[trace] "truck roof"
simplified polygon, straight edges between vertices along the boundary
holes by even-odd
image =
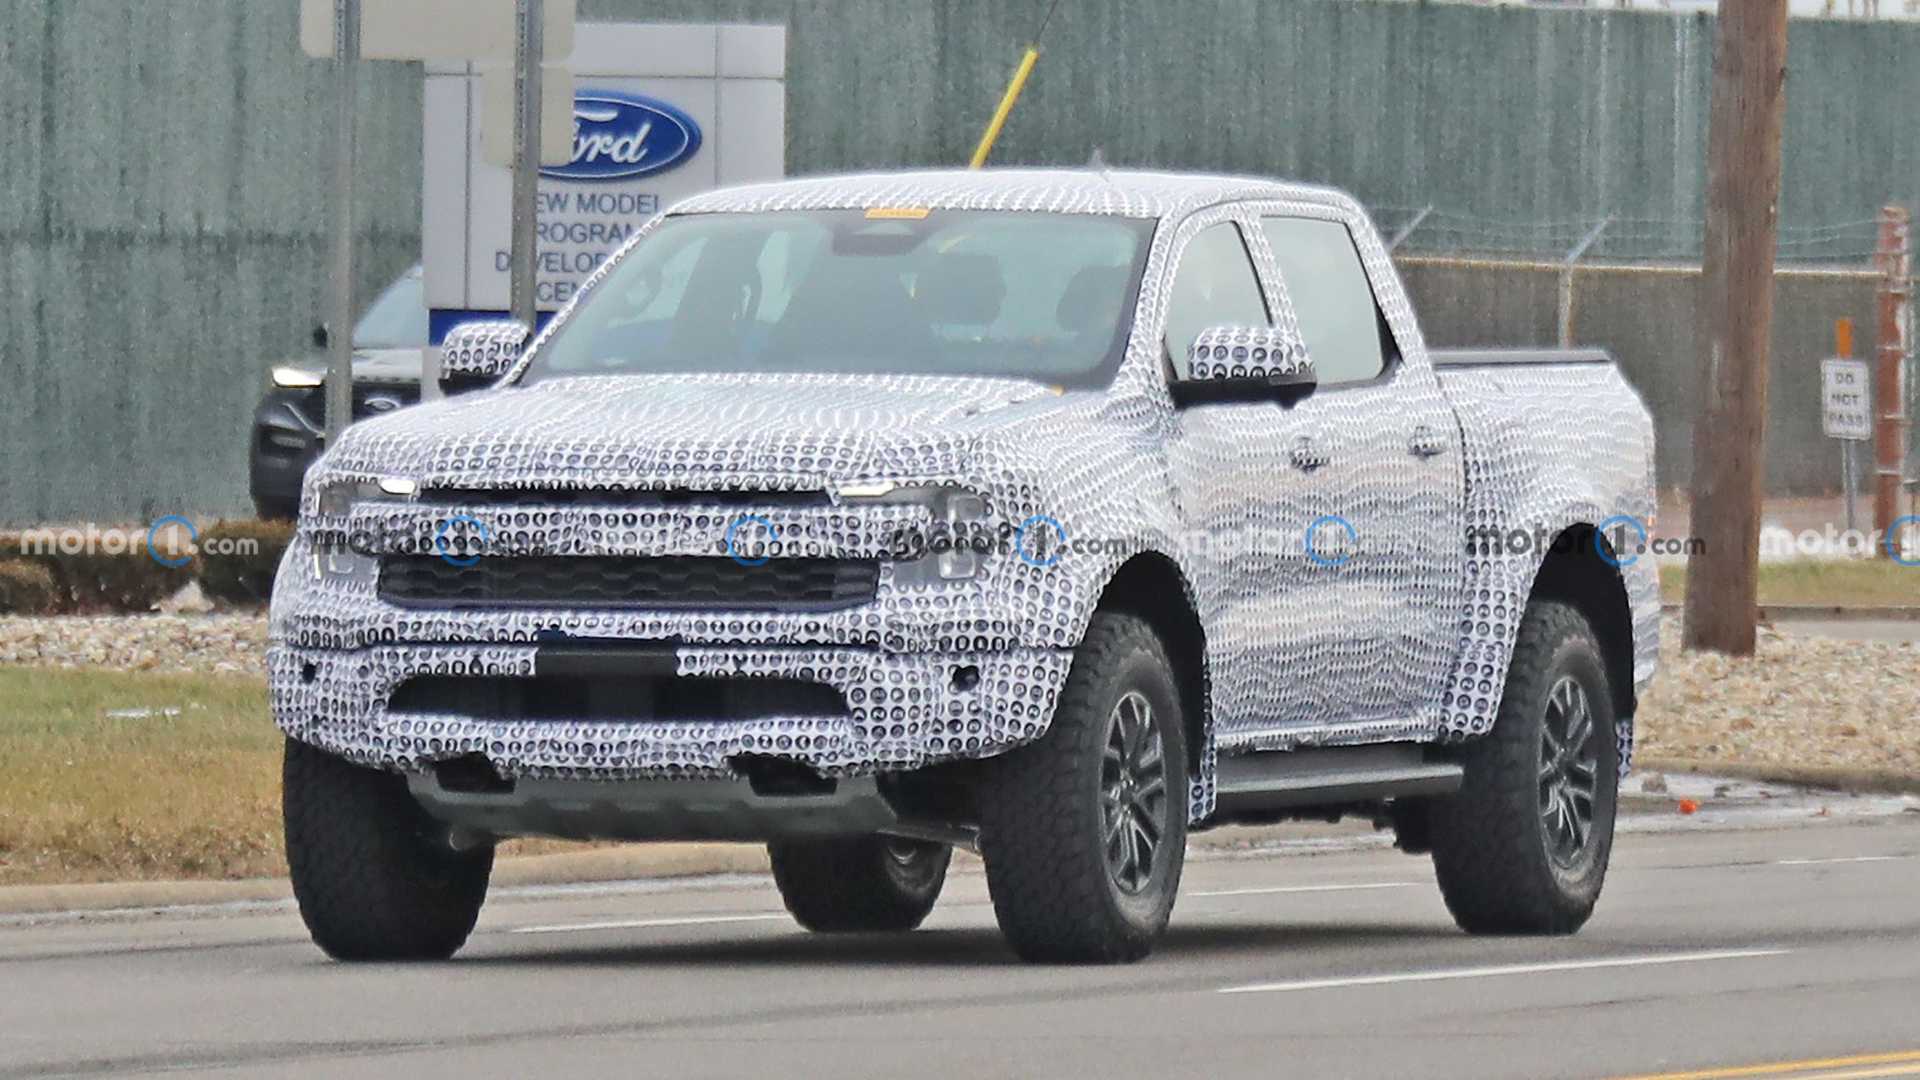
[[[672,212],[702,213],[824,209],[910,208],[1031,211],[1113,215],[1144,218],[1170,218],[1228,200],[1289,200],[1359,212],[1358,204],[1345,193],[1329,187],[1286,183],[1256,177],[1087,168],[1083,169],[1007,169],[886,172],[805,178],[726,188],[695,196],[676,205]]]

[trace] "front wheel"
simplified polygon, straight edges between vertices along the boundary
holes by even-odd
[[[363,767],[288,738],[283,765],[283,804],[286,850],[296,903],[315,943],[334,959],[356,961],[447,959],[464,943],[474,926],[487,891],[493,859],[491,846],[460,853],[446,844],[445,833],[412,798],[403,777]]]
[[[1433,857],[1444,899],[1459,926],[1472,933],[1565,934],[1578,930],[1589,918],[1599,897],[1609,862],[1617,804],[1619,762],[1613,699],[1604,659],[1588,622],[1576,609],[1558,602],[1537,602],[1524,613],[1494,731],[1464,748],[1464,783],[1457,795],[1432,802],[1429,821]]]
[[[1000,927],[1009,943],[1024,960],[1046,962],[1123,962],[1144,958],[1167,924],[1182,873],[1188,814],[1185,728],[1171,663],[1152,625],[1132,615],[1097,612],[1079,649],[1049,730],[1041,740],[992,761],[981,805],[981,842],[989,889]]]

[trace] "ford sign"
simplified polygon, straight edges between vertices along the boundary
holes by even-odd
[[[671,104],[642,96],[604,91],[582,91],[576,95],[574,153],[569,165],[541,169],[541,175],[557,179],[580,181],[607,181],[637,178],[667,171],[693,158],[702,144],[702,130],[691,116]]]

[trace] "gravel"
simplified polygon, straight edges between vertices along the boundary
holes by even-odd
[[[1889,769],[1920,773],[1920,644],[1783,636],[1763,626],[1757,656],[1745,659],[1680,652],[1678,621],[1670,619],[1664,627],[1662,669],[1643,701],[1639,722],[1639,755],[1729,762]],[[229,614],[28,618],[0,617],[0,662],[140,671],[181,671],[264,676],[265,615]]]
[[[267,622],[264,614],[228,613],[204,615],[135,615],[35,617],[0,617],[0,664],[22,664],[129,671],[182,672],[252,675],[264,678]]]
[[[1671,618],[1663,627],[1662,668],[1643,700],[1638,723],[1638,755],[1709,761],[1883,769],[1920,773],[1920,644],[1786,636],[1762,626],[1755,657],[1738,659],[1711,653],[1687,654],[1679,651],[1680,625]]]

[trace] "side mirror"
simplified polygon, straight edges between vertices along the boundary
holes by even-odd
[[[1189,377],[1173,381],[1169,388],[1175,404],[1182,407],[1198,404],[1230,402],[1275,401],[1288,408],[1312,393],[1317,387],[1317,374],[1302,339],[1291,329],[1223,326],[1206,329],[1194,341],[1189,352],[1190,366]]]
[[[311,334],[311,339],[314,349],[324,351],[329,348],[330,340],[329,327],[324,323],[316,323]]]
[[[444,393],[452,395],[486,387],[501,378],[517,363],[530,336],[529,328],[517,321],[491,321],[462,324],[448,333],[441,347],[440,383]]]

